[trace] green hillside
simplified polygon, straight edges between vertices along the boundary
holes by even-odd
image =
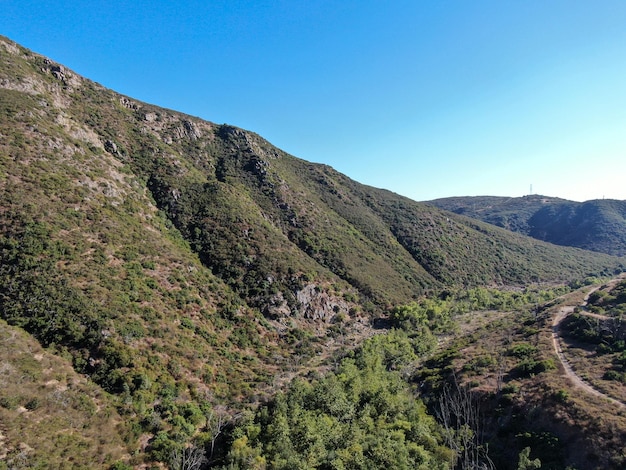
[[[445,289],[490,285],[522,288],[529,284],[563,282],[621,271],[622,259],[577,249],[557,247],[355,182],[327,166],[309,163],[282,152],[256,134],[228,125],[220,125],[130,99],[81,77],[67,69],[0,36],[0,316],[11,330],[26,331],[62,363],[58,370],[71,364],[75,373],[89,379],[84,392],[95,404],[85,405],[86,412],[98,415],[99,407],[110,409],[120,428],[101,444],[102,461],[86,463],[87,456],[66,456],[77,445],[88,455],[99,453],[90,437],[83,445],[72,439],[80,425],[51,427],[68,441],[64,457],[48,456],[45,439],[21,442],[13,408],[28,405],[30,392],[1,388],[0,438],[0,455],[23,452],[26,460],[39,468],[115,468],[167,460],[192,448],[223,448],[226,431],[256,404],[267,401],[295,377],[314,377],[332,368],[325,360],[350,350],[375,333],[371,325],[397,307]],[[405,403],[391,415],[384,410],[383,384],[362,400],[360,414],[369,433],[377,428],[373,420],[389,419],[386,440],[401,437],[407,462],[434,462],[442,466],[449,458],[435,427],[419,406]],[[420,337],[398,343],[424,353]],[[400,370],[390,370],[389,382],[406,394],[410,393],[398,384]],[[368,382],[366,372],[353,372],[353,381]],[[371,442],[355,431],[355,443]],[[380,369],[362,361],[363,371]],[[43,372],[35,374],[34,383],[48,376]],[[216,451],[214,463],[226,459]]]
[[[570,246],[623,257],[626,253],[626,201],[612,200],[590,200],[582,203],[537,195],[518,198],[494,197],[487,196],[475,197],[455,197],[435,200],[427,202],[442,209],[461,214],[541,240],[563,246]]]

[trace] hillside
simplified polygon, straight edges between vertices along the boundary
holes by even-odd
[[[125,438],[129,430],[102,390],[73,370],[70,363],[46,350],[23,331],[0,320],[0,355],[1,361],[0,392],[0,462],[5,462],[12,468],[20,468],[20,464],[27,462],[34,468],[42,464],[51,468],[60,468],[65,460],[76,463],[87,462],[102,464],[109,459],[118,459],[127,453]],[[35,448],[39,455],[33,459],[26,458]]]
[[[465,333],[454,338],[417,371],[415,379],[422,387],[425,399],[437,406],[443,377],[453,376],[453,382],[459,382],[461,391],[471,390],[472,399],[479,403],[481,412],[473,426],[489,446],[491,458],[498,469],[516,468],[513,463],[521,449],[529,447],[531,459],[539,458],[542,467],[526,467],[557,469],[623,469],[626,461],[623,450],[626,437],[626,389],[624,329],[618,315],[626,309],[625,282],[623,278],[604,284],[589,285],[564,294],[549,302],[523,313],[519,310],[476,313],[459,318]]]
[[[622,270],[622,259],[549,244],[357,183],[327,166],[310,163],[282,152],[256,134],[228,125],[219,125],[122,96],[80,76],[65,67],[0,37],[0,315],[10,328],[25,330],[61,362],[53,367],[61,373],[70,366],[96,388],[83,390],[93,403],[88,409],[114,408],[124,425],[106,446],[112,446],[99,464],[104,468],[122,460],[138,465],[184,450],[191,442],[213,449],[225,426],[250,407],[269,399],[292,378],[329,370],[323,360],[373,334],[372,323],[396,307],[440,290],[476,286],[523,287],[529,284],[565,282]],[[0,453],[23,453],[31,464],[46,467],[46,442],[21,442],[11,414],[1,414],[0,429],[11,441],[0,440]],[[0,394],[8,412],[29,403],[27,393],[5,387]],[[427,447],[432,461],[442,462],[447,456],[434,436]],[[76,425],[57,429],[68,442],[65,456],[75,445]],[[94,468],[68,459],[60,468]],[[405,435],[419,441],[417,426]],[[412,446],[412,462],[420,457]],[[94,452],[89,441],[84,452]],[[118,436],[127,447],[120,450]]]
[[[453,197],[434,200],[427,203],[439,208],[487,222],[494,225],[544,241],[563,246],[570,246],[623,257],[626,253],[626,201],[612,200],[590,200],[582,203],[537,195],[515,198],[482,196],[476,197]]]

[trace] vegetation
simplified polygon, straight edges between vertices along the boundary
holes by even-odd
[[[534,468],[537,459],[543,468],[559,469],[570,468],[622,468],[624,463],[621,452],[626,424],[621,409],[576,387],[559,371],[552,341],[552,317],[561,307],[561,301],[566,305],[576,305],[593,286],[587,286],[569,293],[561,292],[555,299],[536,305],[532,302],[525,307],[519,306],[509,313],[494,311],[483,314],[461,315],[455,318],[464,334],[454,338],[416,370],[414,378],[431,413],[437,415],[441,407],[441,398],[450,387],[476,406],[477,425],[470,427],[475,453],[488,448],[487,456],[496,469]],[[591,377],[603,376],[589,366],[585,368],[572,348],[574,344],[567,342],[568,358],[579,373],[596,387],[602,381]],[[611,396],[619,396],[616,388],[598,387]],[[607,363],[607,356],[601,356],[599,362]]]
[[[443,446],[439,428],[420,401],[416,400],[400,372],[415,359],[415,344],[399,331],[374,337],[342,360],[335,371],[312,381],[296,380],[285,393],[280,393],[267,405],[262,407],[232,432],[230,450],[226,458],[227,468],[307,469],[313,468],[336,469],[369,469],[388,468],[407,469],[422,468],[427,469],[448,468],[453,455],[450,450]]]
[[[305,162],[280,151],[255,134],[227,125],[218,125],[129,99],[87,80],[59,65],[0,37],[0,301],[2,368],[13,385],[0,389],[0,457],[5,467],[122,468],[163,465],[178,469],[211,466],[285,468],[444,468],[451,462],[463,462],[449,437],[463,432],[463,426],[441,427],[433,418],[432,397],[426,397],[428,409],[416,398],[417,390],[439,392],[459,351],[442,352],[417,375],[416,366],[440,342],[449,341],[459,318],[486,310],[515,311],[523,339],[507,345],[502,355],[512,388],[518,378],[530,379],[551,373],[551,361],[538,346],[540,305],[565,290],[546,291],[538,286],[609,274],[621,269],[621,259],[548,245],[357,183],[328,167]],[[473,377],[502,365],[502,359],[484,348],[462,370]],[[515,454],[531,466],[540,440],[534,433]]]
[[[622,281],[612,286],[604,286],[590,294],[585,310],[580,311],[569,316],[563,323],[562,327],[566,338],[570,343],[571,348],[585,349],[599,358],[601,366],[601,379],[626,384],[626,327],[624,323],[624,315],[626,311],[626,281]]]
[[[559,245],[576,247],[619,256],[626,256],[626,201],[610,200],[593,200],[580,203],[566,200],[538,195],[530,195],[519,198],[497,197],[455,197],[428,201],[434,206],[473,218],[545,241]]]
[[[0,468],[53,468],[66,469],[106,467],[124,456],[126,439],[129,431],[121,421],[108,396],[97,387],[75,372],[67,362],[47,351],[20,329],[0,321],[0,422],[2,434],[0,446]]]

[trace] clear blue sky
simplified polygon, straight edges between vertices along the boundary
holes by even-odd
[[[298,157],[328,164],[360,182],[391,190],[419,201],[448,196],[484,195],[521,196],[531,192],[575,200],[603,198],[626,199],[626,0],[457,0],[371,0],[163,1],[62,1],[0,0],[0,33],[112,89],[144,101],[257,132],[282,149]]]

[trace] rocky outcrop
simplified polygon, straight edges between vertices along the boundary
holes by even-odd
[[[300,305],[300,314],[305,318],[316,321],[331,322],[335,316],[342,314],[347,315],[350,309],[351,305],[341,298],[332,295],[315,284],[307,284],[304,288],[297,292],[296,297]]]

